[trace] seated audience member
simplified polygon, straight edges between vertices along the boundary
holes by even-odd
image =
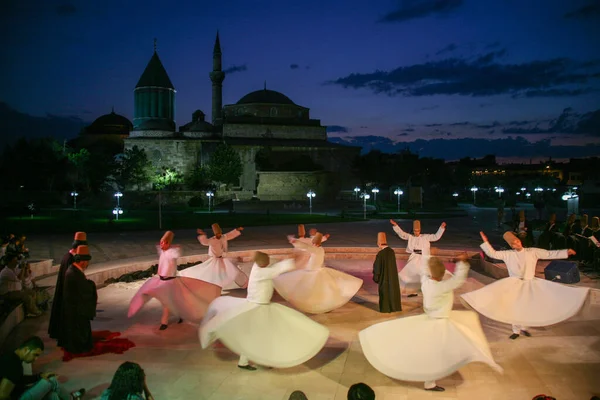
[[[533,233],[528,221],[527,221],[524,210],[520,210],[518,220],[513,227],[513,230],[516,235],[521,241],[524,247],[531,247],[533,244]]]
[[[22,290],[29,293],[30,295],[34,296],[36,300],[36,304],[44,310],[46,310],[50,296],[47,291],[42,288],[38,287],[33,279],[34,275],[31,269],[31,265],[25,261],[20,267],[15,269],[16,275],[21,276],[22,282]]]
[[[110,385],[102,394],[100,400],[154,400],[146,384],[146,376],[144,371],[139,364],[132,362],[125,362],[119,366],[115,374]]]
[[[553,213],[549,215],[549,220],[540,236],[538,240],[538,247],[548,250],[553,249],[557,249],[557,234],[559,234],[558,226],[556,222],[556,215],[557,214]]]
[[[347,399],[350,400],[375,400],[375,393],[371,387],[364,383],[356,383],[350,387],[348,392]]]
[[[8,253],[3,259],[5,266],[0,273],[0,295],[9,300],[10,301],[22,301],[28,317],[36,317],[42,314],[36,304],[36,298],[32,293],[22,288],[22,275],[18,275],[15,270],[18,263],[17,255],[13,253]]]
[[[58,382],[55,374],[47,372],[34,375],[24,375],[23,363],[31,364],[40,356],[44,349],[43,341],[39,337],[34,336],[22,343],[20,347],[13,351],[0,356],[0,400],[8,400],[12,399],[29,400],[56,399],[64,400],[79,399],[84,395],[86,389],[80,389],[76,392],[70,393],[63,387]]]

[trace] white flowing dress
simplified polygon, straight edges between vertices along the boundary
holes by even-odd
[[[415,236],[404,231],[397,225],[393,225],[393,231],[402,239],[408,241],[406,249],[406,252],[410,254],[408,261],[398,274],[401,286],[405,288],[419,288],[421,284],[421,271],[424,265],[423,258],[430,255],[430,242],[434,242],[440,240],[446,229],[440,226],[436,234],[423,234]],[[414,251],[421,250],[421,255]]]
[[[131,300],[128,312],[128,317],[133,317],[150,299],[155,298],[172,313],[187,321],[200,323],[211,302],[221,294],[221,288],[213,284],[190,278],[178,277],[176,260],[180,255],[180,248],[172,247],[164,251],[159,248],[159,264],[158,273],[144,283]],[[161,281],[160,276],[175,278]]]
[[[310,253],[302,251],[302,256],[298,257],[296,260],[296,269],[302,269],[306,268],[309,264],[308,264],[310,257]],[[298,238],[297,240],[301,242],[305,243],[309,245],[312,245],[312,241],[314,237],[315,236],[309,236],[311,237],[306,237]],[[323,244],[328,239],[326,236],[322,236],[321,244]],[[292,238],[294,236],[288,236],[288,239]]]
[[[225,258],[228,250],[228,241],[242,235],[236,228],[218,238],[214,236],[208,239],[206,235],[201,235],[197,238],[201,244],[209,247],[208,253],[209,257],[205,262],[198,264],[181,271],[180,275],[186,277],[192,278],[215,284],[219,286],[224,290],[238,289],[247,287],[248,276],[229,259]]]
[[[423,276],[422,290],[425,314],[391,320],[373,325],[359,332],[359,338],[364,355],[372,366],[385,375],[395,379],[407,381],[434,381],[450,375],[465,365],[472,362],[482,362],[502,373],[502,368],[495,362],[476,313],[471,311],[453,311],[453,290],[464,284],[468,271],[468,264],[459,261],[453,278],[439,282]]]
[[[234,353],[245,356],[250,360],[260,365],[279,368],[293,367],[302,364],[316,355],[326,343],[329,336],[329,330],[297,311],[276,303],[269,303],[273,293],[273,278],[282,273],[294,268],[293,260],[287,259],[264,268],[253,265],[248,284],[248,294],[246,299],[223,296],[218,298],[211,304],[199,329],[200,341],[203,349],[209,347],[214,341],[219,340]]]
[[[589,288],[571,286],[546,280],[535,278],[535,270],[538,259],[563,259],[568,258],[567,250],[555,250],[551,251],[537,248],[525,248],[520,251],[513,250],[495,251],[489,243],[485,242],[480,247],[490,257],[504,261],[508,269],[509,277],[501,279],[480,289],[462,295],[462,299],[476,311],[493,320],[509,324],[530,327],[539,327],[551,325],[561,322],[577,314],[583,305],[589,293]]]
[[[306,251],[310,254],[310,258],[306,266],[302,269],[298,269],[281,275],[274,279],[274,286],[278,293],[287,301],[297,309],[303,312],[317,314],[329,312],[342,306],[352,299],[361,287],[363,283],[362,279],[357,278],[351,275],[324,266],[324,248],[304,243],[298,240],[293,243],[295,248]]]

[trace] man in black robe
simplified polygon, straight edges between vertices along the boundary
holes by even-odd
[[[559,232],[558,227],[556,223],[556,213],[551,213],[549,219],[549,220],[544,229],[538,240],[538,247],[548,250],[553,249],[557,249],[557,235]]]
[[[78,246],[73,257],[73,262],[66,272],[64,280],[63,315],[63,330],[61,334],[61,346],[67,351],[74,354],[86,353],[92,350],[93,346],[91,326],[91,321],[96,315],[97,296],[96,287],[93,281],[87,279],[84,273],[88,266],[91,259],[88,246]]]
[[[48,332],[50,337],[57,340],[60,347],[62,345],[61,336],[63,329],[62,315],[63,311],[64,283],[64,278],[67,270],[73,261],[73,255],[78,246],[83,245],[87,245],[87,237],[85,232],[75,232],[74,241],[70,250],[62,258],[59,269],[57,278],[49,323]]]
[[[395,254],[394,250],[388,247],[386,235],[383,231],[378,233],[377,243],[380,250],[377,255],[373,267],[373,278],[374,282],[378,283],[379,291],[379,308],[381,313],[387,313],[401,311],[401,296],[398,272]]]

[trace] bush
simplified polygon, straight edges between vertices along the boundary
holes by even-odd
[[[204,205],[204,198],[201,196],[194,196],[190,198],[188,202],[188,206],[193,207],[203,207]]]

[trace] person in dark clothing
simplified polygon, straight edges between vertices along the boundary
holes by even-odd
[[[63,329],[62,314],[63,310],[64,284],[64,279],[66,271],[73,261],[73,255],[78,246],[83,245],[87,245],[87,236],[85,232],[75,232],[74,241],[69,251],[62,258],[59,269],[57,278],[49,323],[48,332],[50,337],[57,340],[60,347],[62,343],[61,336]]]
[[[93,281],[87,279],[84,273],[88,266],[91,259],[88,246],[78,246],[73,257],[73,262],[69,267],[65,275],[64,282],[63,313],[63,330],[61,334],[61,343],[63,348],[67,351],[74,354],[79,354],[88,352],[92,350],[93,346],[91,326],[91,321],[96,315],[97,296],[96,287]]]
[[[397,312],[402,310],[401,303],[401,296],[398,272],[395,254],[394,250],[388,247],[386,235],[384,232],[379,232],[377,238],[377,244],[380,250],[377,255],[373,267],[373,278],[374,282],[378,283],[379,291],[379,308],[380,312],[385,313]]]
[[[549,218],[549,220],[544,229],[538,240],[538,247],[548,250],[553,249],[557,249],[557,239],[558,227],[556,223],[556,214],[552,213]]]
[[[17,399],[23,399],[40,400],[48,398],[66,400],[81,398],[85,394],[85,389],[80,389],[76,392],[70,393],[63,387],[58,382],[55,374],[47,372],[34,375],[24,375],[23,363],[31,364],[40,356],[44,349],[44,344],[40,337],[35,336],[26,340],[14,351],[3,354],[0,358],[0,400]]]

